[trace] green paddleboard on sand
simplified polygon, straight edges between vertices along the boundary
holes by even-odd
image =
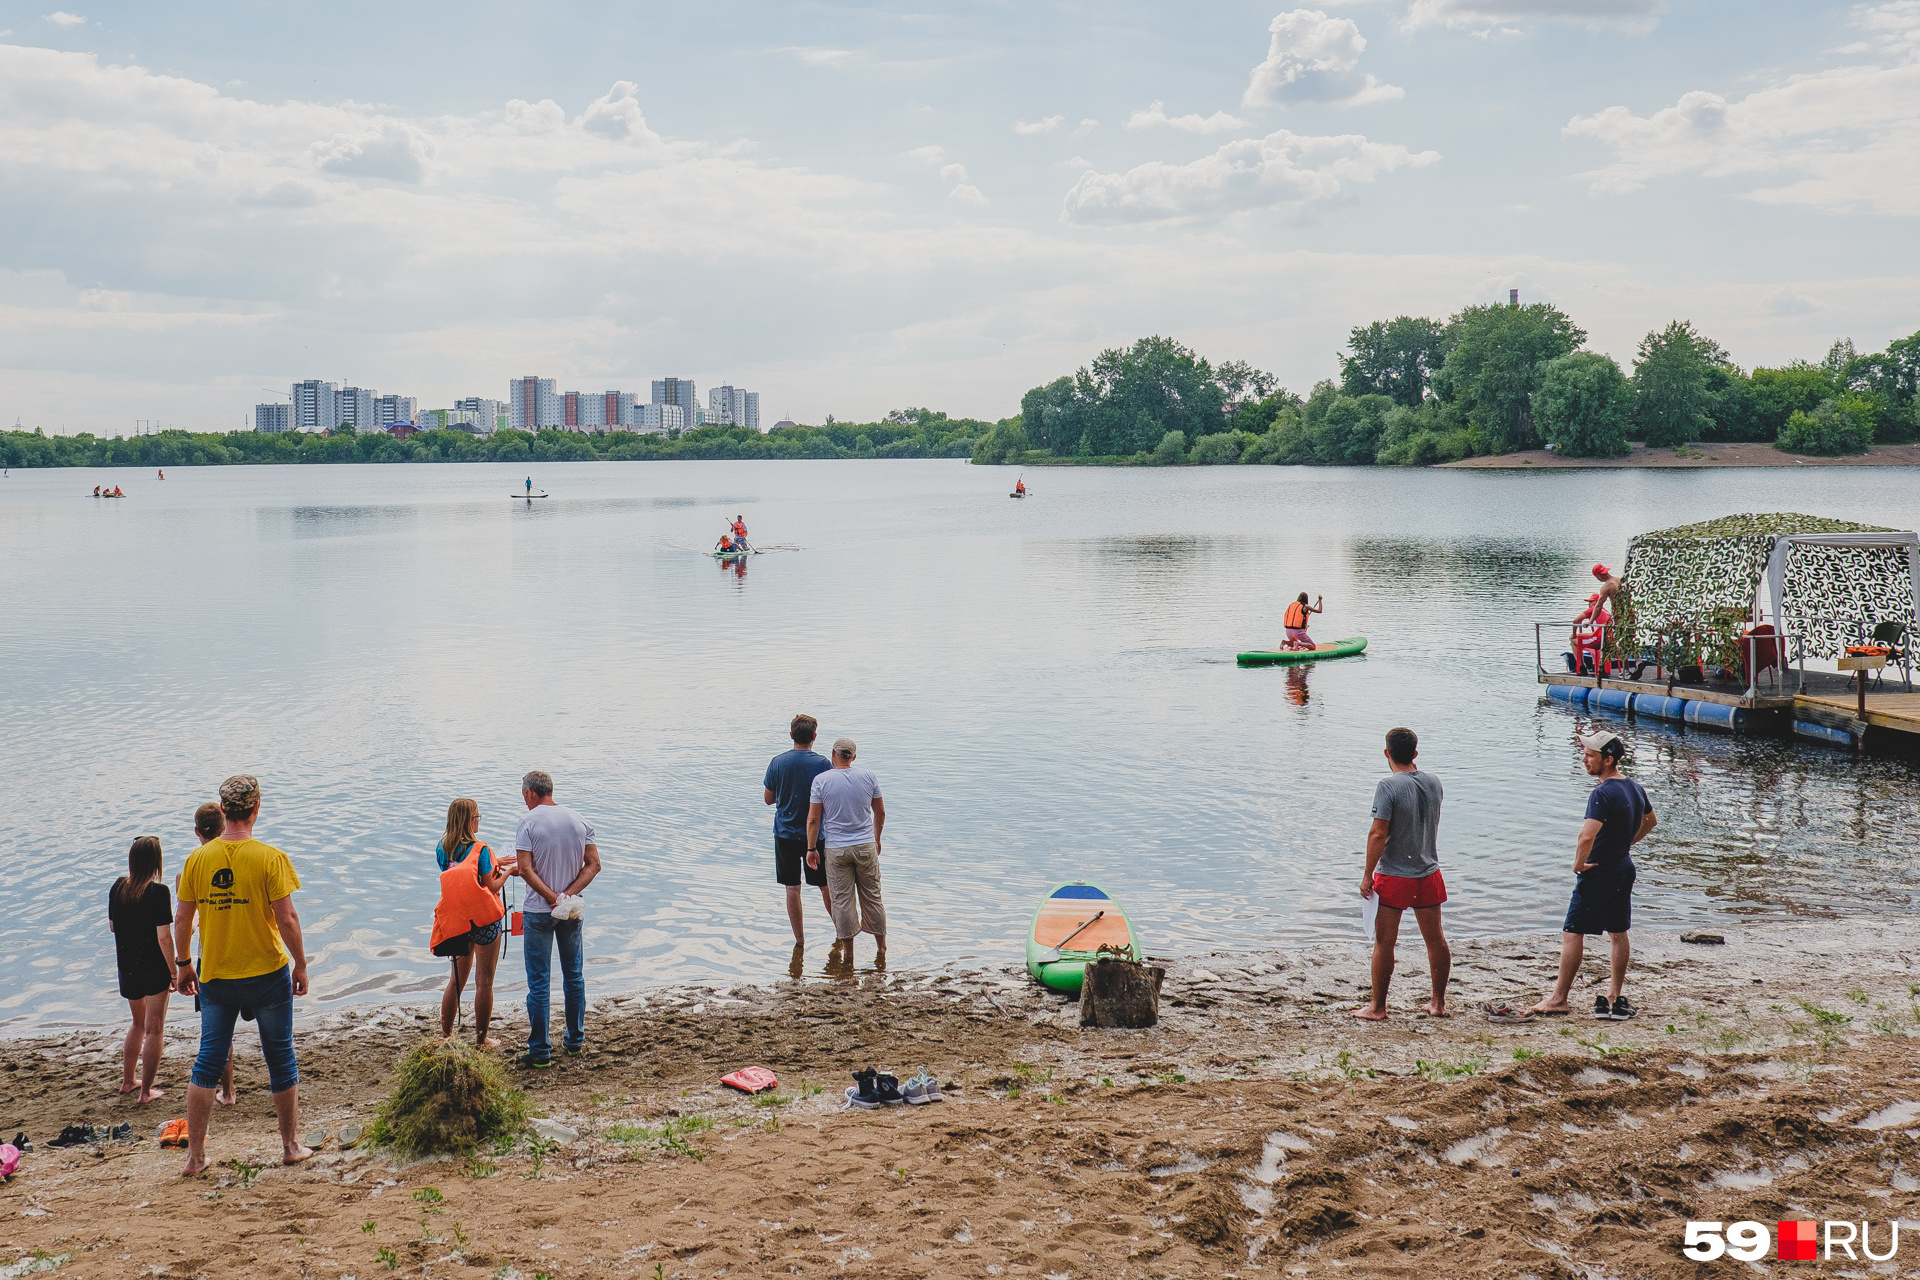
[[[1252,666],[1294,664],[1341,658],[1359,655],[1367,648],[1367,639],[1362,635],[1319,645],[1312,650],[1283,650],[1242,652],[1237,655],[1237,663],[1241,666]]]
[[[1076,996],[1084,983],[1084,969],[1104,943],[1110,951],[1121,948],[1130,960],[1142,960],[1142,952],[1123,908],[1098,886],[1079,882],[1057,885],[1038,905],[1031,923],[1027,948],[1027,968],[1045,987]],[[1060,959],[1048,961],[1054,947],[1060,947]]]

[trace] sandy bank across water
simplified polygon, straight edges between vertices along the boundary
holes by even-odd
[[[242,1104],[216,1116],[209,1152],[219,1176],[186,1184],[174,1176],[182,1157],[147,1143],[33,1153],[0,1196],[0,1263],[40,1250],[71,1256],[58,1275],[375,1277],[412,1276],[1026,1275],[1133,1277],[1254,1275],[1647,1276],[1723,1274],[1679,1257],[1686,1219],[1920,1219],[1920,1085],[1912,1061],[1920,924],[1847,921],[1728,929],[1728,946],[1700,948],[1648,933],[1629,990],[1647,1012],[1630,1024],[1578,1017],[1519,1027],[1416,1019],[1425,956],[1403,946],[1390,1023],[1363,1027],[1348,1017],[1365,979],[1360,947],[1178,962],[1169,973],[1163,1025],[1144,1032],[1082,1032],[1073,1011],[1014,972],[864,974],[857,982],[685,988],[597,1002],[586,1056],[524,1080],[538,1107],[582,1136],[538,1160],[524,1147],[462,1166],[329,1148],[308,1166],[278,1168],[258,1048],[238,1039]],[[155,1123],[180,1112],[188,1037],[180,1037],[161,1073],[174,1092],[144,1111],[116,1098],[117,1038],[93,1030],[12,1043],[0,1086],[0,1126],[43,1140],[70,1121]],[[300,1026],[306,1128],[365,1122],[427,1010],[395,1008]],[[1557,937],[1457,944],[1455,997],[1466,1010],[1490,999],[1535,999],[1549,981]],[[924,1063],[956,1087],[934,1107],[840,1112],[848,1071],[873,1063],[906,1073]],[[751,1101],[716,1086],[718,1073],[754,1061],[775,1067],[785,1082],[776,1098]],[[1574,995],[1588,1002],[1605,969],[1591,961]]]
[[[1628,457],[1612,459],[1572,458],[1542,449],[1470,458],[1439,465],[1444,469],[1486,470],[1555,469],[1672,469],[1920,466],[1920,444],[1875,445],[1864,454],[1838,457],[1822,457],[1784,453],[1769,444],[1747,443],[1701,443],[1686,452],[1634,444]]]

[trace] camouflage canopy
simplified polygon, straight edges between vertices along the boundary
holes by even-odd
[[[1628,587],[1617,618],[1616,635],[1621,653],[1634,653],[1675,633],[1687,633],[1690,648],[1711,660],[1732,666],[1739,633],[1755,621],[1767,620],[1790,641],[1789,652],[1833,659],[1879,622],[1897,620],[1914,626],[1920,591],[1920,539],[1913,533],[1795,513],[1744,514],[1638,535],[1629,544],[1625,575]],[[1762,582],[1769,584],[1772,609],[1762,608]]]

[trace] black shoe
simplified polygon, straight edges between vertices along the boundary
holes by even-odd
[[[1594,1009],[1592,1016],[1597,1019],[1611,1019],[1613,1015],[1608,1000],[1603,996],[1596,996]]]
[[[552,1065],[551,1058],[540,1058],[535,1056],[530,1052],[523,1052],[514,1058],[515,1065],[524,1069],[537,1070],[549,1069]]]
[[[902,1104],[906,1101],[900,1089],[897,1077],[889,1074],[876,1074],[874,1080],[874,1090],[880,1102],[884,1105]]]
[[[1637,1016],[1638,1011],[1624,995],[1612,1002],[1611,1010],[1609,1015],[1612,1020],[1620,1021],[1629,1020]]]
[[[858,1088],[853,1096],[858,1105],[867,1106],[878,1106],[883,1100],[877,1085],[878,1074],[872,1067],[852,1074]]]
[[[12,1144],[23,1153],[31,1153],[34,1148],[23,1132],[19,1130],[16,1134]]]
[[[54,1148],[63,1148],[89,1144],[94,1140],[92,1126],[70,1124],[63,1127],[59,1136],[48,1142],[48,1146]]]
[[[566,1046],[562,1049],[566,1057],[579,1057],[583,1055],[584,1051],[584,1043],[576,1046]]]

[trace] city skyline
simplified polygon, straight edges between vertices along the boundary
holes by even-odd
[[[251,425],[257,432],[325,432],[345,427],[357,430],[390,430],[396,427],[465,429],[484,436],[507,428],[530,431],[549,429],[592,431],[626,430],[661,433],[691,429],[704,425],[737,426],[760,432],[760,393],[726,384],[710,388],[706,407],[701,407],[696,382],[674,376],[650,380],[648,399],[641,400],[638,393],[612,389],[602,391],[558,390],[556,379],[527,375],[511,380],[505,400],[464,396],[445,408],[420,409],[418,398],[310,378],[290,384],[287,401],[256,402]]]
[[[1623,364],[1645,332],[1687,318],[1746,367],[1817,357],[1838,337],[1872,350],[1916,327],[1912,220],[1920,211],[1920,11],[1911,3],[1820,5],[1642,0],[1351,0],[1305,8],[1228,2],[1188,11],[1121,3],[1095,21],[1048,5],[980,15],[949,4],[839,11],[588,5],[560,12],[342,3],[325,11],[243,9],[226,0],[166,13],[121,1],[58,12],[0,0],[0,418],[53,429],[123,431],[148,418],[195,430],[232,424],[231,406],[324,368],[440,406],[494,384],[499,367],[542,367],[567,384],[638,385],[648,374],[632,351],[705,387],[727,380],[783,389],[766,417],[870,419],[912,404],[990,420],[1014,412],[1022,392],[1148,333],[1172,336],[1216,361],[1247,360],[1298,392],[1325,376],[1351,327],[1400,314],[1443,316],[1518,289],[1561,307]],[[295,52],[317,42],[364,52],[323,72]]]

